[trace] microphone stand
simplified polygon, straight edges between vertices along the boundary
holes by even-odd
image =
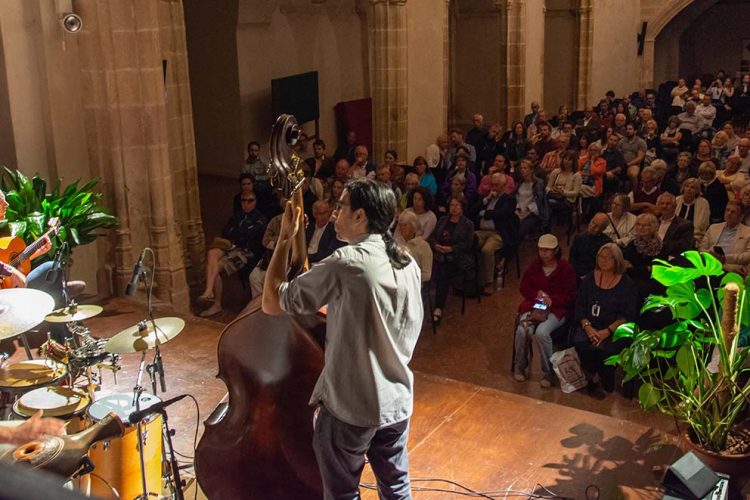
[[[176,500],[184,500],[183,485],[180,475],[178,463],[172,441],[172,436],[175,432],[169,428],[168,419],[166,408],[162,408],[159,412],[162,416],[163,420],[163,433],[169,449],[169,461],[173,482],[174,480],[174,492]]]

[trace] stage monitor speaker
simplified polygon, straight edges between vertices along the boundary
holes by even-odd
[[[688,452],[668,468],[663,483],[668,495],[664,498],[675,498],[687,500],[701,500],[707,497],[715,488],[721,479],[715,472],[708,467],[692,452]]]
[[[282,114],[293,114],[300,125],[319,118],[318,71],[310,72],[272,80],[271,83],[273,116],[278,116]]]

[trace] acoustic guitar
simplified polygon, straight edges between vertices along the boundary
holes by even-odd
[[[22,237],[14,236],[0,237],[0,262],[8,264],[19,270],[22,274],[27,275],[31,270],[31,264],[30,257],[44,246],[45,239],[57,234],[60,224],[59,218],[51,218],[48,222],[48,231],[35,241],[27,246]],[[0,283],[0,288],[4,289],[13,287],[12,280],[8,277],[4,277]]]

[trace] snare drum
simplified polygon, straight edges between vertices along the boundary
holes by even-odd
[[[37,359],[15,363],[0,369],[0,391],[13,392],[26,392],[37,388],[55,384],[63,379],[67,374],[67,368],[65,364],[53,360],[43,359]]]
[[[84,430],[87,426],[82,416],[90,403],[90,398],[85,392],[79,389],[56,386],[35,389],[22,395],[13,405],[13,411],[18,415],[25,418],[31,417],[39,410],[43,410],[43,417],[56,417],[67,421],[66,434],[73,434]]]
[[[93,422],[97,422],[111,412],[116,413],[126,425],[125,434],[120,438],[95,444],[90,448],[89,456],[95,468],[90,477],[90,489],[87,494],[104,498],[114,498],[131,499],[142,495],[141,467],[138,446],[137,425],[127,425],[130,415],[135,409],[133,393],[117,393],[99,399],[88,408],[87,415]],[[152,415],[142,421],[142,433],[144,444],[144,461],[147,487],[148,491],[161,495],[162,491],[162,419],[160,415]],[[139,399],[140,409],[145,409],[160,401],[158,397],[144,392]],[[112,490],[118,491],[116,496]]]

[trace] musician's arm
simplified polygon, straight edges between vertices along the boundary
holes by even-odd
[[[33,260],[39,257],[46,255],[52,248],[51,243],[49,237],[44,236],[44,242],[40,248],[30,257],[30,260]]]
[[[280,233],[279,238],[269,263],[264,282],[262,302],[262,309],[266,314],[273,315],[280,315],[283,311],[280,305],[279,289],[286,277],[286,273],[289,260],[289,255],[293,240],[296,233],[299,228],[299,207],[293,210],[292,205],[288,203],[285,208],[285,212],[282,218]]]
[[[14,267],[8,264],[0,263],[0,277],[9,277],[12,282],[14,287],[19,288],[25,288],[27,284],[25,275],[18,270]]]

